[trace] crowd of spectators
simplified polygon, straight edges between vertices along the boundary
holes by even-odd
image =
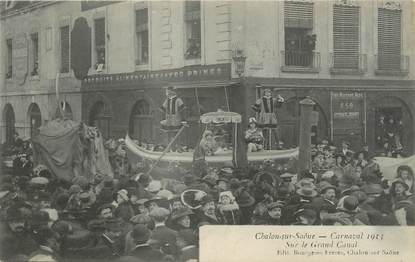
[[[40,165],[34,166],[30,146],[16,139],[15,158],[12,168],[0,177],[0,233],[0,259],[4,261],[60,261],[64,259],[90,259],[128,261],[198,261],[199,227],[207,225],[389,225],[415,225],[414,172],[410,166],[400,166],[391,181],[385,180],[373,155],[366,146],[356,152],[352,151],[348,142],[344,141],[341,146],[335,147],[325,140],[312,147],[312,169],[296,172],[295,166],[274,161],[251,164],[244,168],[235,168],[228,164],[218,167],[209,166],[198,176],[184,169],[180,179],[162,178],[146,173],[149,167],[142,163],[131,167],[127,173],[114,178],[96,175],[92,182],[81,176],[69,181],[59,179],[59,174],[54,174],[45,166]]]

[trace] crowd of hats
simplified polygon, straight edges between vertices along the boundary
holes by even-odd
[[[187,170],[180,179],[164,178],[157,179],[145,173],[132,173],[115,179],[97,175],[92,182],[81,176],[77,176],[71,182],[61,180],[44,166],[35,166],[30,175],[17,173],[1,175],[0,201],[2,224],[7,230],[1,236],[1,244],[33,239],[33,249],[29,245],[16,250],[1,250],[0,259],[7,261],[16,256],[26,256],[29,261],[31,253],[53,237],[60,245],[58,255],[69,258],[101,258],[130,256],[138,246],[148,245],[152,250],[160,253],[166,259],[179,259],[188,246],[198,248],[199,227],[210,224],[243,225],[251,224],[262,225],[415,225],[414,173],[410,166],[400,166],[396,171],[396,179],[388,182],[383,178],[378,166],[367,154],[335,153],[336,149],[324,143],[313,147],[313,163],[311,169],[297,172],[289,166],[267,161],[263,163],[252,164],[245,168],[234,168],[229,163],[219,168],[208,167],[199,177]],[[167,229],[160,230],[164,224]]]

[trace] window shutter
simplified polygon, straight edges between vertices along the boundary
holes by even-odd
[[[359,48],[360,42],[359,37],[360,15],[360,7],[354,6],[334,5],[333,20],[333,31],[334,51],[334,68],[357,69],[359,66]]]
[[[313,2],[304,2],[284,1],[284,21],[285,27],[297,28],[312,29],[313,27]]]
[[[136,31],[139,32],[147,31],[148,29],[148,10],[146,7],[145,9],[141,9],[136,11]]]
[[[95,45],[101,47],[105,47],[105,18],[95,19]]]
[[[69,72],[70,63],[69,56],[69,40],[70,42],[69,35],[69,26],[65,26],[60,28],[60,34],[61,40],[60,38],[61,44],[61,73],[65,73]]]
[[[398,70],[400,69],[401,59],[401,10],[395,10],[380,8],[378,10],[378,65],[379,69],[384,70],[393,69]]]
[[[185,4],[185,21],[191,21],[200,19],[200,12],[201,8],[200,1],[186,1]]]

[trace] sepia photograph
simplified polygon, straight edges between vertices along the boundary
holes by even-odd
[[[366,261],[410,262],[415,260],[415,0],[130,0],[116,1],[80,0],[76,1],[0,0],[0,262],[64,262],[68,261],[173,262]]]

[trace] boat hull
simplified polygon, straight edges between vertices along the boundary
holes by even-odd
[[[293,149],[281,150],[265,150],[257,152],[252,152],[248,153],[247,157],[249,162],[256,162],[268,160],[272,160],[296,158],[298,157],[298,147]],[[162,152],[158,152],[147,150],[139,146],[127,135],[125,141],[127,149],[133,154],[142,158],[147,159],[154,160],[158,160],[162,154]],[[193,152],[184,152],[180,153],[176,152],[169,152],[162,157],[160,161],[171,162],[180,162],[189,163],[193,162]],[[205,160],[209,163],[215,163],[232,162],[232,150],[227,150],[211,156],[206,156]]]

